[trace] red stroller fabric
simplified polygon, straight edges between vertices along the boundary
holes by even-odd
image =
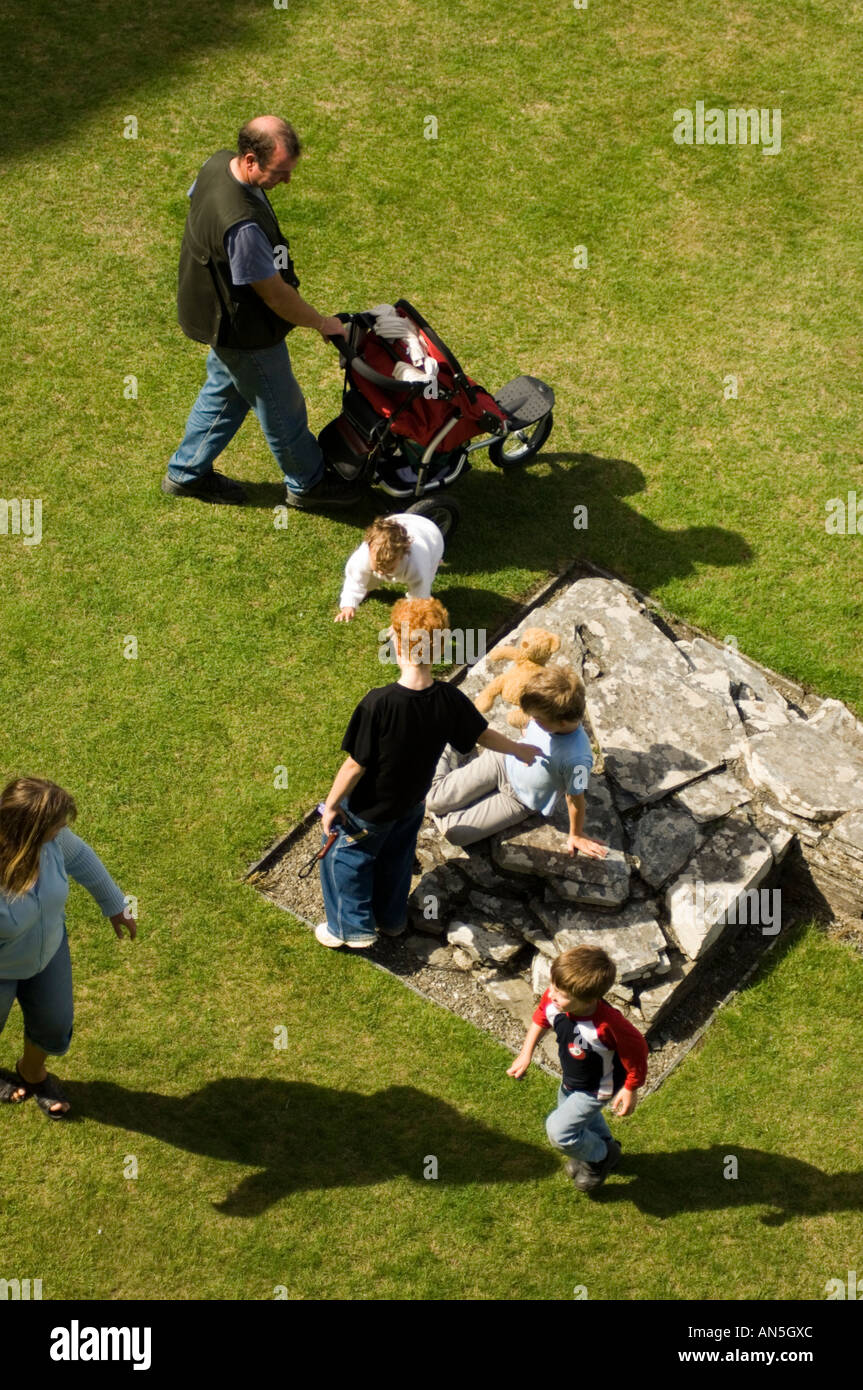
[[[487,431],[490,425],[482,419],[489,414],[503,422],[507,417],[490,394],[467,377],[476,398],[472,402],[464,389],[456,384],[455,373],[445,354],[432,343],[424,332],[406,318],[419,335],[424,351],[439,363],[437,383],[439,391],[455,391],[450,398],[417,396],[405,407],[398,395],[389,393],[352,371],[350,375],[353,383],[379,414],[389,420],[393,434],[409,438],[422,448],[426,447],[446,422],[458,411],[460,417],[438,446],[438,451],[449,451],[476,435]],[[391,354],[374,332],[369,332],[362,346],[361,356],[368,365],[383,375],[392,376],[394,364]],[[406,363],[410,363],[409,355],[401,340],[389,344]]]

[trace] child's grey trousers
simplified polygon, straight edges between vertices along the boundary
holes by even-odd
[[[487,749],[461,767],[453,766],[453,753],[447,746],[439,761],[426,802],[426,809],[437,817],[441,829],[451,843],[464,846],[488,837],[519,822],[532,814],[529,808],[518,800],[508,780],[506,769],[506,755]]]

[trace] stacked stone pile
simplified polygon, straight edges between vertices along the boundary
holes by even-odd
[[[562,646],[551,662],[566,662],[581,673],[587,690],[587,719],[597,761],[587,794],[586,833],[607,842],[606,860],[567,855],[567,815],[563,799],[552,821],[536,817],[469,849],[454,848],[428,821],[421,833],[417,852],[422,868],[412,891],[410,947],[427,962],[476,971],[492,998],[527,1023],[556,953],[579,943],[600,943],[618,964],[618,979],[612,997],[639,1023],[656,1026],[677,995],[737,930],[760,930],[752,915],[779,878],[780,865],[795,841],[825,900],[837,914],[863,915],[863,726],[839,701],[815,701],[726,648],[701,639],[681,640],[633,591],[617,581],[586,577],[531,612],[507,640],[516,644],[524,627],[542,627],[559,635]],[[485,658],[470,670],[461,688],[472,698],[500,671]],[[492,726],[512,736],[505,706],[497,700],[488,718]]]

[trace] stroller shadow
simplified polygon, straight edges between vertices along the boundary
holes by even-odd
[[[651,593],[671,579],[694,574],[698,566],[751,565],[754,556],[750,546],[740,533],[714,526],[695,526],[668,531],[631,509],[621,499],[645,489],[645,477],[639,468],[629,461],[590,454],[541,452],[528,466],[494,473],[472,471],[460,488],[465,512],[482,519],[476,528],[463,524],[447,552],[454,569],[464,574],[498,569],[503,544],[509,566],[562,568],[581,555],[613,571],[645,593]],[[588,529],[573,529],[573,509],[580,504],[588,508]],[[530,471],[534,462],[552,470],[540,478]]]
[[[458,577],[497,571],[504,555],[510,567],[563,571],[581,556],[609,569],[644,593],[652,593],[670,580],[695,574],[698,566],[751,565],[753,549],[741,534],[718,526],[695,526],[667,531],[626,505],[623,498],[646,489],[642,471],[630,461],[581,453],[541,453],[526,466],[470,472],[452,488],[462,507],[462,521],[447,547],[444,568],[438,578],[435,593],[452,611],[465,612],[471,599],[490,609],[490,599],[499,613],[500,599],[493,591],[458,585]],[[407,509],[411,499],[392,499],[379,490],[367,490],[353,507],[317,512],[347,528],[363,530],[378,515]],[[284,502],[283,488],[276,482],[244,482],[250,506],[269,510]],[[580,531],[573,528],[573,508],[580,505],[588,508],[588,528]],[[540,477],[530,470],[535,462],[552,470]],[[506,617],[520,606],[510,602]]]
[[[372,1185],[403,1176],[422,1182],[428,1158],[436,1157],[439,1182],[453,1184],[527,1181],[548,1175],[559,1166],[552,1153],[486,1128],[435,1097],[408,1086],[393,1086],[368,1096],[302,1082],[239,1077],[219,1079],[184,1097],[130,1091],[112,1082],[63,1082],[78,1117],[134,1133],[147,1134],[181,1150],[253,1168],[215,1207],[226,1216],[255,1217],[294,1191]]]
[[[777,1227],[785,1224],[789,1219],[863,1210],[863,1171],[827,1174],[810,1164],[794,1158],[730,1144],[718,1144],[706,1149],[691,1149],[668,1153],[624,1153],[613,1179],[592,1198],[604,1204],[633,1203],[642,1214],[664,1219],[686,1212],[736,1209],[763,1205],[772,1209],[759,1218],[763,1225]],[[731,1170],[727,1160],[733,1156],[737,1161],[737,1176],[725,1178],[724,1172]]]

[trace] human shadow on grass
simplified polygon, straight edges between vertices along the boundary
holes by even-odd
[[[7,157],[30,156],[41,144],[58,148],[99,109],[111,110],[110,139],[123,135],[123,118],[112,113],[151,110],[143,92],[155,82],[161,87],[172,72],[181,84],[184,64],[200,62],[208,47],[224,52],[248,37],[248,0],[222,0],[216,16],[211,0],[147,0],[146,5],[114,7],[72,2],[57,5],[38,5],[38,13],[25,13],[21,7],[6,6],[0,20],[0,52],[14,56],[14,68],[10,58],[0,135],[0,153]]]
[[[395,1086],[367,1095],[300,1082],[240,1077],[219,1079],[184,1097],[130,1091],[112,1082],[64,1082],[64,1088],[79,1117],[128,1131],[146,1134],[178,1149],[254,1168],[215,1208],[228,1216],[256,1216],[292,1192],[371,1185],[404,1176],[421,1183],[429,1157],[436,1158],[439,1183],[460,1184],[528,1181],[549,1175],[557,1165],[552,1153],[490,1129],[435,1097],[410,1086]]]
[[[365,530],[379,514],[393,509],[382,505],[379,497],[371,492],[363,492],[355,503],[346,507],[311,509],[307,513],[298,508],[290,508],[288,512],[288,525],[301,522],[305,515],[325,516],[327,520],[335,522],[352,532]],[[244,507],[269,511],[285,505],[285,488],[282,482],[266,480],[249,480],[239,477],[229,466],[229,459],[223,458],[219,466],[242,485],[247,497]],[[357,545],[361,537],[350,536],[351,545]],[[257,423],[252,420],[249,429]]]
[[[863,1210],[863,1171],[828,1174],[814,1166],[796,1158],[745,1147],[728,1142],[705,1149],[688,1149],[672,1152],[624,1153],[614,1176],[593,1198],[606,1204],[633,1203],[642,1214],[663,1219],[689,1212],[765,1206],[772,1209],[759,1217],[762,1225],[779,1227],[794,1218]],[[725,1177],[725,1172],[734,1172],[729,1160],[736,1159],[736,1176]]]

